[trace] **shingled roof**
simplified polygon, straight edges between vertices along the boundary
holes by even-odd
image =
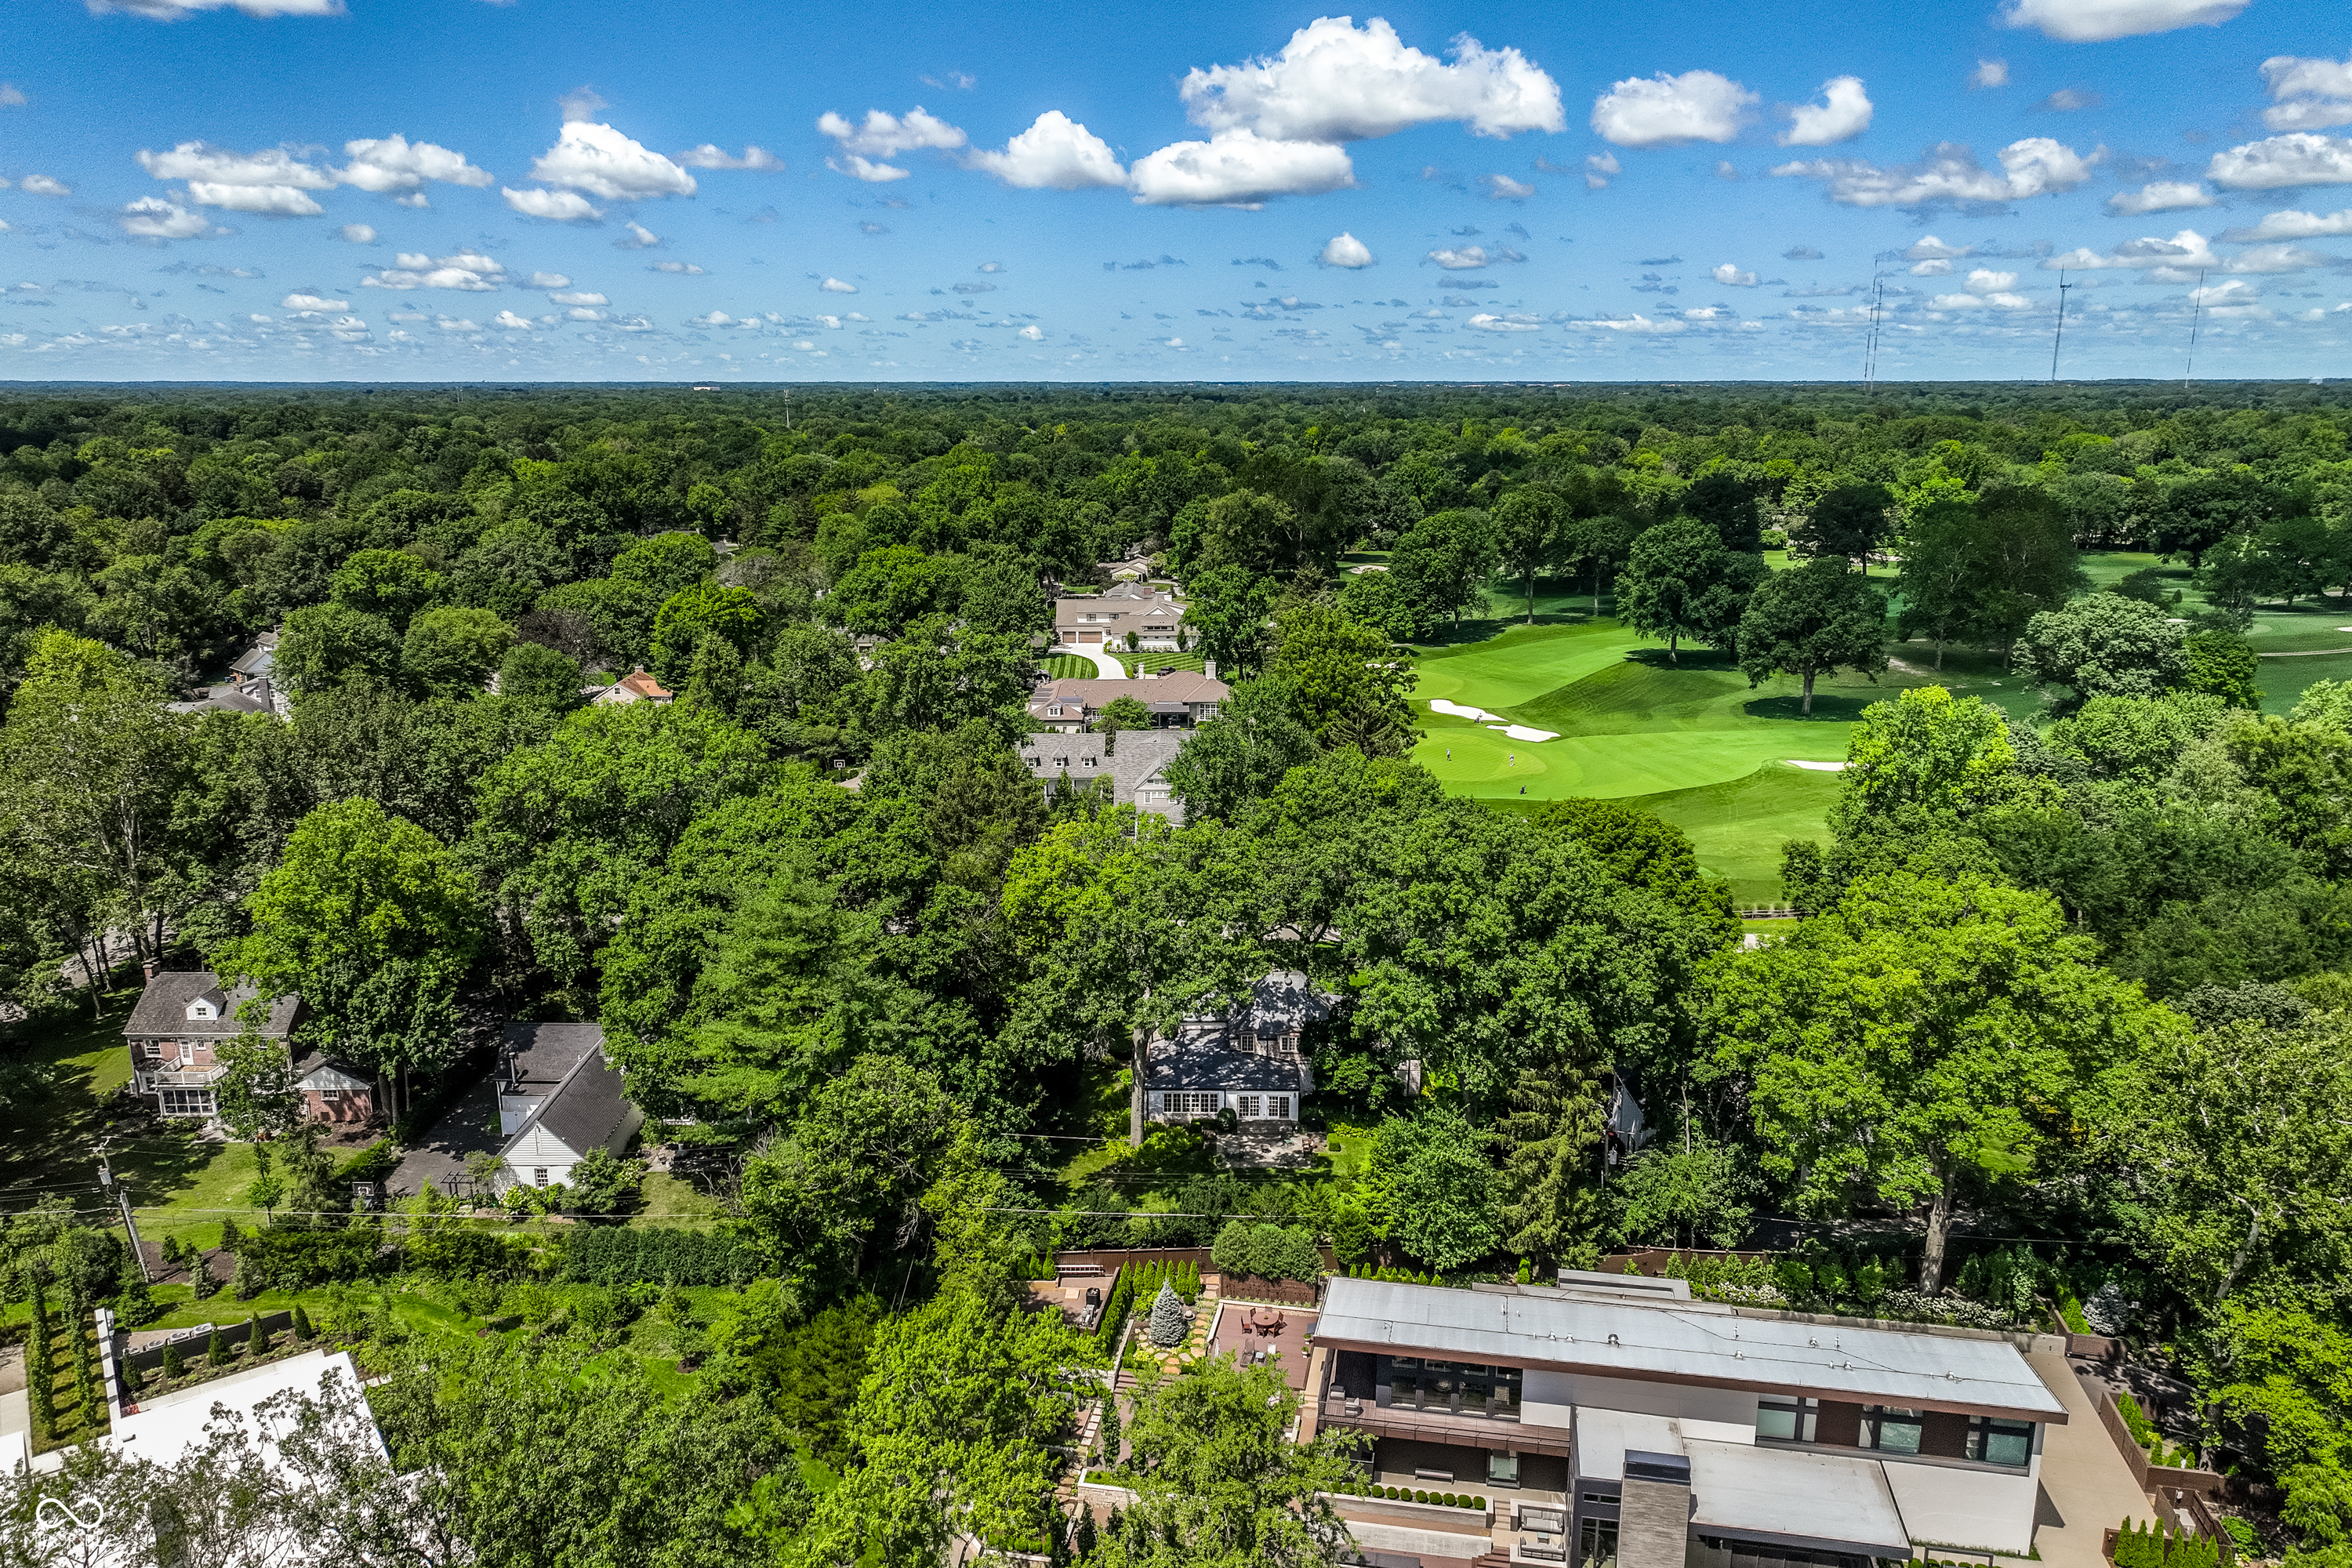
[[[163,972],[148,982],[123,1031],[127,1037],[205,1038],[233,1038],[244,1033],[246,1026],[236,1016],[240,1006],[259,994],[252,984],[242,984],[224,992],[214,971]],[[291,994],[276,999],[267,1022],[255,1026],[262,1037],[282,1038],[289,1034],[300,1000]],[[193,1020],[186,1016],[190,1004],[205,995],[213,996],[217,1017]]]

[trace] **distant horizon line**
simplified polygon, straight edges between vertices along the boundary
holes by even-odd
[[[915,389],[972,390],[1045,388],[1223,389],[1260,387],[1562,390],[1575,388],[1631,388],[1796,387],[1864,391],[1927,388],[1984,387],[2063,389],[2180,385],[2180,390],[2352,384],[2352,376],[2207,377],[2189,383],[2168,376],[2043,379],[2030,378],[1922,379],[1791,379],[1788,378],[1529,380],[1472,379],[1360,380],[937,380],[747,381],[713,384],[703,381],[426,380],[408,381],[289,380],[40,380],[0,378],[0,393],[110,389],[326,389],[403,391],[667,390],[713,395],[740,391]]]

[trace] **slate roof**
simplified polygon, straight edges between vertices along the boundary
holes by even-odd
[[[519,1138],[533,1122],[548,1131],[580,1155],[608,1145],[625,1124],[631,1108],[625,1095],[624,1075],[597,1053],[579,1062],[544,1107],[515,1135]]]
[[[1188,731],[1174,730],[1120,731],[1116,746],[1106,755],[1106,736],[1095,731],[1049,732],[1024,737],[1021,755],[1034,774],[1050,787],[1066,771],[1074,784],[1083,784],[1099,776],[1112,778],[1114,805],[1136,805],[1138,787],[1160,774],[1191,737]],[[1166,815],[1173,810],[1173,798],[1147,805]],[[1066,770],[1055,764],[1065,758],[1069,763]]]
[[[601,1057],[604,1037],[596,1024],[515,1022],[505,1025],[501,1032],[501,1063],[499,1087],[502,1093],[519,1077],[523,1095],[544,1095],[555,1090],[583,1060]]]
[[[1150,1045],[1146,1086],[1148,1091],[1222,1089],[1230,1091],[1307,1094],[1314,1091],[1311,1069],[1297,1046],[1297,1031],[1307,1021],[1327,1016],[1329,1005],[1303,973],[1275,970],[1256,984],[1250,1003],[1223,1013],[1185,1018],[1174,1038],[1159,1037]],[[1280,1033],[1274,1040],[1261,1040],[1260,1025],[1274,1026]]]
[[[245,1031],[236,1014],[239,1006],[257,994],[257,988],[246,984],[222,994],[217,976],[209,971],[160,973],[148,983],[123,1030],[126,1037],[234,1038]],[[256,1030],[262,1037],[284,1038],[289,1032],[300,1003],[298,995],[280,996],[273,1005],[268,1020]],[[191,1020],[185,1016],[189,1004],[207,993],[215,994],[222,1016],[212,1020]]]

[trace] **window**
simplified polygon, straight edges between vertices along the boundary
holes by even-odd
[[[1890,1453],[1914,1455],[1919,1453],[1922,1431],[1921,1412],[1906,1408],[1864,1405],[1861,1424],[1861,1447]]]
[[[1615,1507],[1621,1505],[1621,1495],[1616,1493],[1587,1491],[1580,1494],[1584,1505]]]
[[[1213,1115],[1219,1108],[1219,1094],[1215,1091],[1170,1092],[1162,1094],[1162,1109],[1166,1113],[1182,1115]]]
[[[327,1089],[319,1091],[320,1098],[323,1101],[338,1101],[342,1098],[344,1091],[338,1089]]]
[[[1785,1441],[1813,1442],[1816,1438],[1819,1401],[1776,1395],[1765,1395],[1760,1399],[1755,1432],[1759,1438]]]
[[[208,1089],[166,1089],[160,1090],[162,1114],[175,1117],[212,1116],[215,1108],[214,1093]]]
[[[549,1169],[544,1167],[534,1168],[533,1178],[533,1186],[543,1189],[549,1185]]]
[[[1576,1563],[1579,1568],[1616,1568],[1617,1557],[1618,1524],[1616,1521],[1587,1518],[1580,1522]]]
[[[1261,1115],[1262,1098],[1255,1095],[1245,1095],[1238,1097],[1237,1107],[1237,1115],[1243,1119],[1256,1119]]]
[[[1061,717],[1064,710],[1060,704],[1053,704],[1048,706],[1046,710],[1049,717]]]
[[[1519,1419],[1524,1373],[1518,1368],[1461,1363],[1411,1357],[1383,1357],[1376,1367],[1375,1382],[1390,1384],[1391,1407],[1515,1422]]]
[[[1969,1459],[2000,1465],[2025,1467],[2031,1462],[2035,1431],[2032,1423],[1981,1416],[1970,1416],[1965,1453]]]
[[[1519,1479],[1519,1457],[1514,1452],[1489,1452],[1486,1456],[1486,1479],[1490,1485],[1517,1487]]]
[[[1082,766],[1087,770],[1092,770],[1098,765],[1099,759],[1092,754],[1082,758]]]
[[[1290,1097],[1286,1095],[1268,1096],[1267,1106],[1267,1116],[1274,1118],[1286,1120],[1290,1117]]]
[[[160,1060],[163,1054],[163,1043],[158,1040],[149,1039],[142,1042],[141,1050],[143,1058],[150,1061]]]
[[[1069,759],[1066,756],[1055,758],[1055,765],[1057,770],[1066,772],[1069,767]]]
[[[1024,754],[1024,764],[1035,770],[1040,764],[1041,761],[1040,756],[1034,754]]]

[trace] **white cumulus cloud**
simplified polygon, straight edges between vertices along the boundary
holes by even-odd
[[[1022,326],[1015,334],[1018,339],[1032,342],[1042,342],[1044,333],[1041,328],[1034,324]]]
[[[2012,27],[2034,27],[2053,37],[2073,42],[2095,42],[2168,31],[2198,25],[2217,26],[2232,18],[2243,10],[2249,0],[2009,0],[2001,14],[2002,22]]]
[[[1269,197],[1289,195],[1315,195],[1354,185],[1352,163],[1343,147],[1323,142],[1265,139],[1246,128],[1217,133],[1210,141],[1177,142],[1137,160],[1129,172],[1135,202],[1145,205],[1257,206]]]
[[[854,122],[829,110],[818,118],[817,130],[836,142],[837,153],[826,162],[838,172],[868,183],[887,183],[908,177],[910,171],[886,162],[903,153],[919,149],[951,150],[965,146],[968,139],[964,132],[918,106],[900,118],[879,110],[869,110],[863,122]]]
[[[1608,186],[1610,178],[1622,173],[1622,167],[1614,153],[1589,154],[1585,161],[1585,182],[1589,190],[1599,190]]]
[[[72,187],[55,178],[43,174],[33,174],[26,176],[18,182],[18,187],[27,195],[56,198],[72,195]]]
[[[306,311],[343,310],[350,309],[348,301],[326,299],[312,293],[297,292],[287,295],[280,302],[281,309]]]
[[[1479,184],[1486,185],[1489,199],[1517,202],[1523,201],[1538,194],[1538,188],[1531,184],[1521,182],[1502,174],[1490,174],[1481,177]]]
[[[530,177],[545,185],[572,190],[606,200],[629,201],[693,195],[698,188],[694,177],[672,160],[647,148],[608,124],[574,119],[563,124],[558,142],[532,163]]]
[[[466,291],[492,291],[507,280],[503,264],[493,258],[469,250],[437,258],[419,253],[396,253],[394,267],[362,279],[362,286],[399,290],[435,289]]]
[[[1478,135],[1502,137],[1527,131],[1558,132],[1566,128],[1559,83],[1514,47],[1490,49],[1466,35],[1454,41],[1452,64],[1402,43],[1391,24],[1375,16],[1359,29],[1349,17],[1325,16],[1295,32],[1278,54],[1237,65],[1192,69],[1179,88],[1190,119],[1213,132],[1246,131],[1272,142],[1333,142],[1378,138],[1421,124],[1459,121]]]
[[[1998,172],[1982,168],[1971,149],[1957,143],[1940,143],[1916,164],[1878,166],[1861,160],[1816,159],[1780,165],[1770,171],[1776,176],[1822,179],[1832,201],[1864,207],[2002,203],[2072,190],[2089,181],[2092,169],[2105,157],[2104,147],[2086,156],[2048,137],[2034,137],[2014,142],[2000,151]]]
[[[577,192],[565,190],[501,188],[502,196],[509,208],[525,216],[562,222],[599,218],[603,212]]]
[[[1927,277],[1949,276],[1955,270],[1952,262],[1948,259],[1936,258],[1918,261],[1908,269],[1911,276]]]
[[[1591,128],[1606,141],[1621,146],[1642,147],[1702,141],[1723,143],[1736,139],[1748,110],[1759,100],[1759,95],[1717,72],[1696,69],[1676,76],[1662,72],[1651,79],[1636,78],[1621,80],[1596,99],[1591,117]]]
[[[1319,254],[1318,260],[1326,266],[1354,269],[1369,267],[1374,263],[1376,258],[1368,247],[1350,233],[1344,232],[1329,240]]]
[[[1058,110],[1042,112],[1028,129],[1012,137],[1003,151],[975,150],[966,163],[1019,188],[1071,189],[1125,186],[1129,175],[1108,143]]]
[[[698,276],[704,275],[705,269],[698,265],[678,260],[664,260],[653,263],[653,269],[660,272],[677,275]]]
[[[1823,146],[1848,140],[1868,129],[1874,110],[1861,79],[1848,75],[1832,79],[1822,86],[1822,103],[1794,106],[1790,111],[1791,126],[1777,139],[1780,144],[1791,146]]]
[[[674,161],[683,166],[710,170],[730,171],[782,172],[787,166],[782,158],[754,144],[747,144],[740,157],[731,156],[715,144],[704,143],[677,154]]]
[[[561,273],[535,270],[525,279],[523,286],[530,289],[557,289],[568,288],[572,280],[568,276]]]
[[[1489,258],[1483,247],[1475,246],[1433,249],[1428,253],[1428,259],[1447,270],[1464,270],[1482,268],[1489,265]]]
[[[1471,316],[1464,325],[1474,330],[1501,332],[1532,331],[1539,329],[1540,320],[1535,316],[1524,314],[1498,314],[1483,312]]]
[[[662,242],[660,237],[632,219],[625,224],[625,234],[613,242],[616,247],[636,249],[657,247]]]
[[[2229,229],[2221,237],[2224,241],[2238,242],[2306,238],[2352,234],[2352,207],[2331,214],[2315,214],[2291,209],[2269,214],[2256,226]]]
[[[354,223],[342,226],[338,231],[339,237],[348,242],[363,245],[372,245],[377,242],[379,237],[377,231],[370,225]]]
[[[857,285],[829,276],[823,279],[818,286],[821,291],[831,293],[852,294],[858,292]]]
[[[2140,216],[2152,213],[2207,207],[2214,205],[2214,199],[2200,182],[2152,182],[2133,192],[2119,192],[2106,199],[2105,209],[2113,216]]]
[[[2342,60],[2280,56],[2264,60],[2260,68],[2274,104],[2263,114],[2266,127],[2278,132],[2307,131],[2352,122],[2352,58]]]
[[[1757,287],[1759,276],[1752,270],[1742,270],[1733,263],[1727,262],[1713,268],[1710,275],[1717,283],[1730,287]]]
[[[501,310],[492,320],[491,325],[510,330],[530,330],[533,324],[530,320],[518,315],[510,310]]]
[[[1977,68],[1969,77],[1969,86],[1973,89],[1989,89],[2007,85],[2009,79],[2009,67],[2004,58],[1979,58]]]
[[[584,291],[557,292],[550,294],[550,302],[561,305],[582,307],[601,307],[609,304],[609,299],[603,293]]]
[[[2267,190],[2314,184],[2352,183],[2352,138],[2326,136],[2299,132],[2243,144],[2212,155],[2206,177],[2230,189]]]
[[[159,197],[144,196],[127,204],[117,216],[116,222],[128,235],[143,239],[166,240],[204,237],[218,232],[209,218]]]
[[[469,163],[462,153],[425,142],[411,143],[400,133],[384,138],[351,140],[344,144],[348,165],[335,174],[341,183],[377,194],[415,190],[429,180],[478,188],[492,184],[490,173]]]

